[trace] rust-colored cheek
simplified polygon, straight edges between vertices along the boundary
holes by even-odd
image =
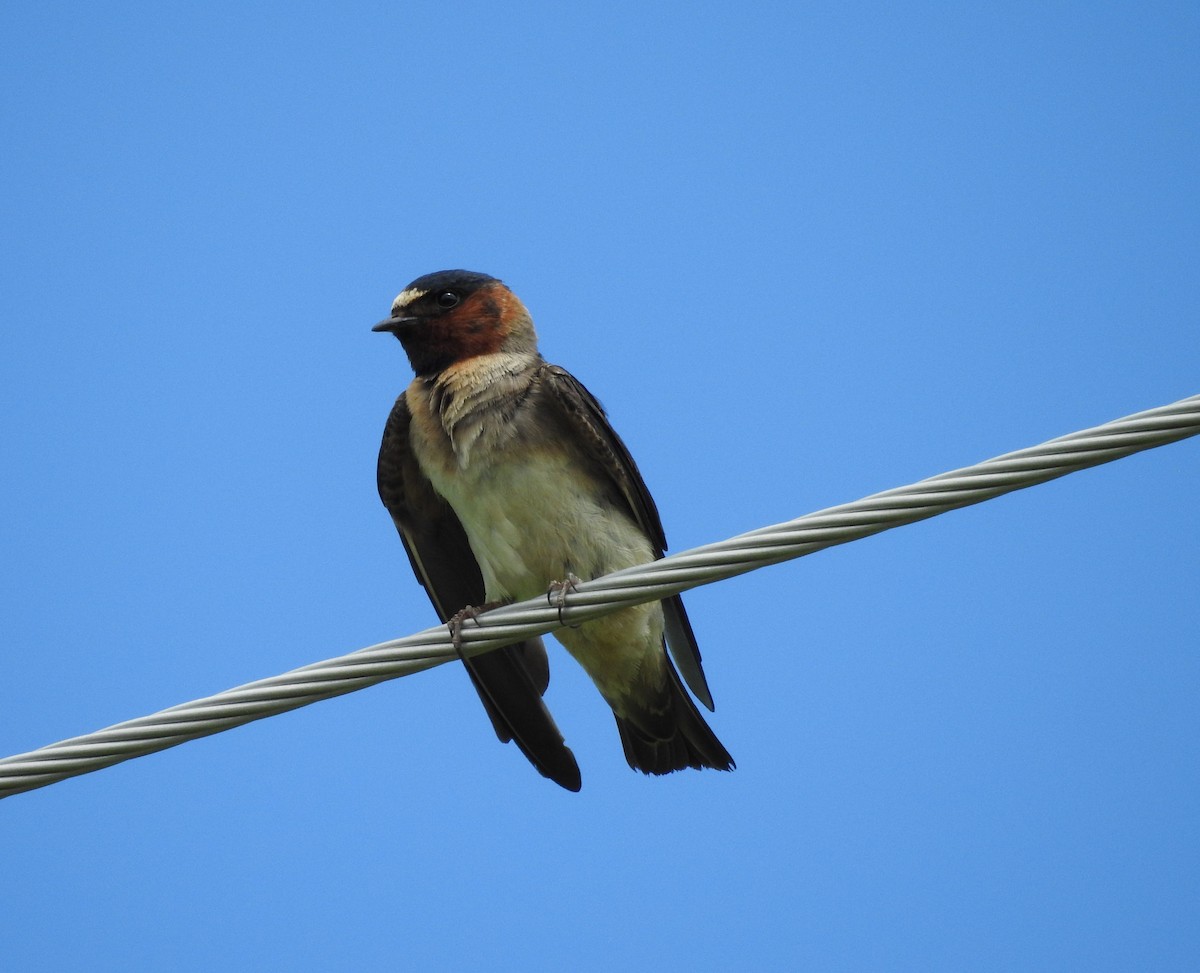
[[[504,342],[505,333],[503,296],[486,287],[471,295],[451,312],[437,317],[400,337],[417,374],[437,372],[457,361],[496,352]]]
[[[414,368],[419,375],[438,371],[455,362],[500,351],[518,323],[527,320],[527,313],[517,297],[502,285],[493,285],[477,291],[450,312],[437,317],[402,338]]]
[[[450,314],[444,316],[435,326],[436,340],[450,355],[454,361],[498,351],[511,331],[511,314],[521,305],[514,295],[504,287],[492,286],[480,290],[470,296]]]

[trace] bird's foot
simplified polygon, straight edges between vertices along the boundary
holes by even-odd
[[[467,620],[476,619],[480,615],[490,610],[501,606],[504,602],[498,601],[493,601],[480,606],[467,606],[454,614],[447,622],[453,646],[460,659],[464,661],[462,633]]]
[[[581,579],[571,572],[567,572],[565,580],[551,582],[547,591],[547,600],[549,605],[558,609],[559,624],[565,625],[563,612],[566,605],[568,592],[574,591],[577,585],[581,583]],[[566,627],[579,628],[578,624]]]

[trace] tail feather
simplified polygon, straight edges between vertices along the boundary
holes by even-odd
[[[669,661],[665,668],[668,674],[661,707],[656,706],[652,715],[648,713],[622,715],[614,713],[625,755],[630,767],[649,775],[663,775],[687,768],[708,768],[725,771],[734,770],[734,760],[705,721],[682,685]],[[652,718],[639,720],[638,715]]]

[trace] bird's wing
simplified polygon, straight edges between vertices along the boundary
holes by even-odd
[[[444,622],[464,607],[482,605],[485,600],[484,581],[463,528],[452,508],[435,490],[419,466],[410,445],[410,412],[402,394],[389,415],[380,450],[377,475],[378,491],[397,528],[417,578],[425,588],[440,619]],[[580,769],[542,699],[549,677],[548,661],[542,640],[536,638],[464,660],[465,666],[502,742],[513,740],[538,771],[570,791],[581,789]]]
[[[534,379],[551,393],[548,398],[557,408],[564,422],[585,452],[615,485],[628,506],[629,512],[653,544],[658,557],[662,556],[666,548],[666,539],[657,508],[626,446],[611,426],[600,403],[575,377],[559,366],[544,364]],[[710,710],[714,709],[711,693],[702,669],[700,652],[680,596],[675,595],[663,600],[666,638],[672,657],[693,694]]]

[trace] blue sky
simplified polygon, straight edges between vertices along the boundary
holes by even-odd
[[[3,524],[0,528],[0,752],[15,753],[429,626],[434,618],[374,492],[374,463],[382,423],[409,370],[396,342],[369,331],[406,281],[437,268],[464,267],[505,278],[532,309],[546,356],[574,371],[604,402],[656,495],[674,551],[726,537],[1199,392],[1200,12],[1188,3],[601,4],[5,4],[0,215],[6,336],[0,371]],[[557,647],[549,701],[584,772],[581,794],[561,792],[496,741],[463,672],[451,665],[0,802],[4,948],[15,969],[455,969],[1192,970],[1200,947],[1199,443],[1190,441],[687,595],[718,709],[711,720],[739,770],[648,779],[627,770],[608,708]]]

